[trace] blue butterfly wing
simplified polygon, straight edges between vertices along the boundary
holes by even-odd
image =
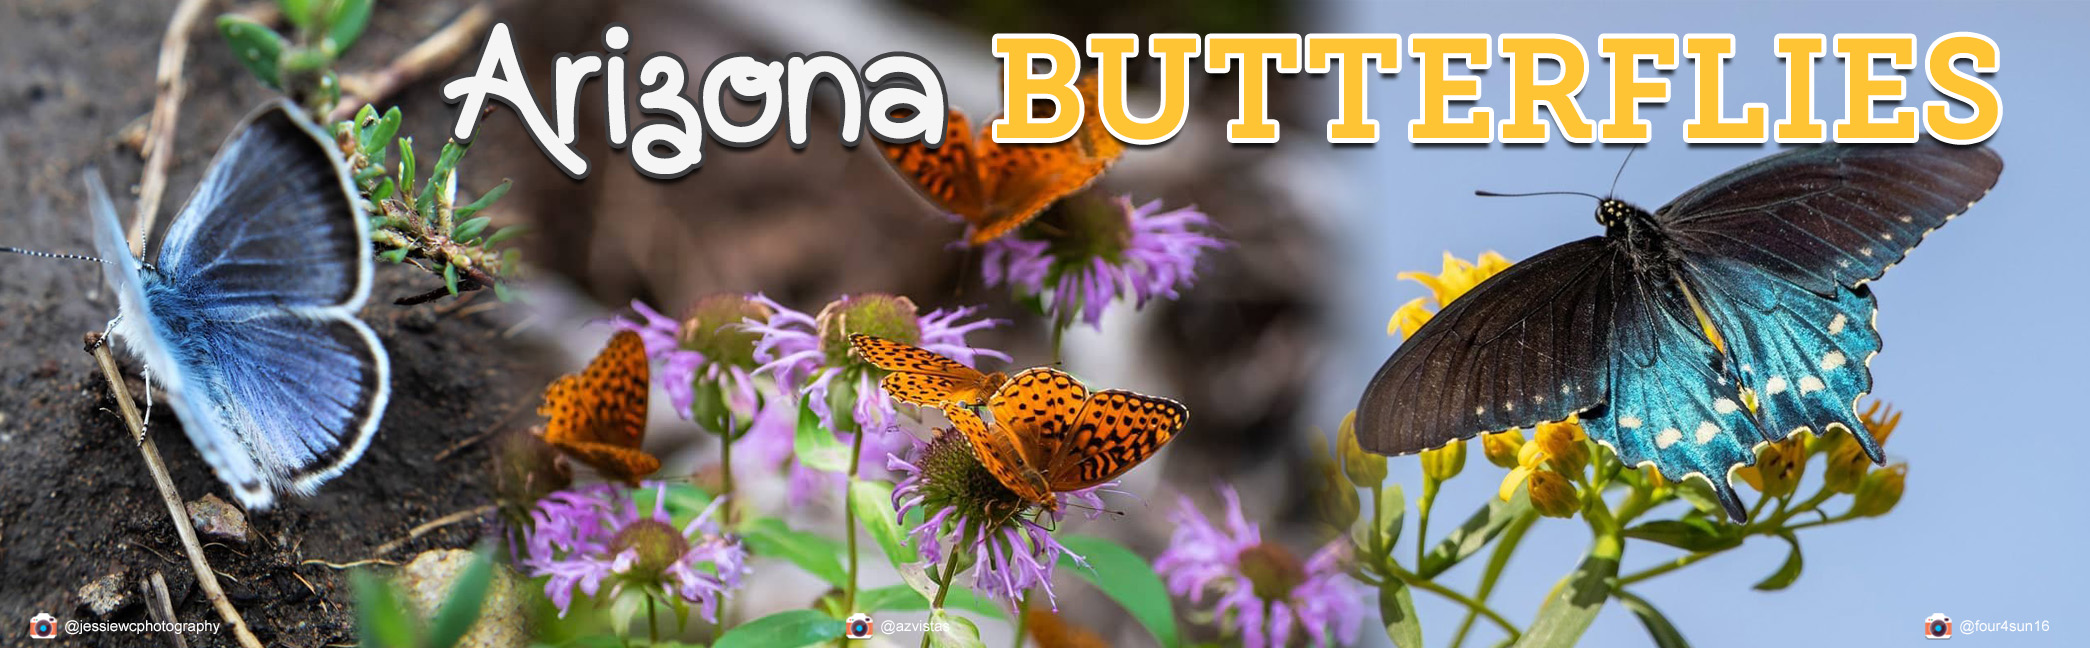
[[[1613,319],[1613,294],[1632,281],[1628,264],[1603,237],[1592,237],[1560,246],[1515,264],[1478,285],[1434,315],[1388,359],[1368,385],[1358,406],[1357,434],[1364,449],[1383,454],[1405,454],[1433,448],[1478,434],[1562,420],[1600,402],[1608,375],[1607,329]]]
[[[1995,184],[2003,168],[2001,157],[1986,147],[1950,146],[1928,142],[1914,145],[1819,146],[1792,150],[1747,164],[1694,188],[1655,213],[1677,248],[1701,255],[1739,260],[1824,297],[1878,278],[1928,234],[1982,198]]]
[[[207,306],[214,308],[256,307],[260,309],[338,306],[359,308],[367,294],[372,272],[369,237],[356,189],[328,138],[290,104],[278,102],[248,117],[221,148],[201,183],[168,229],[156,263],[161,271],[191,294],[209,295]]]
[[[1856,411],[1855,402],[1871,390],[1868,362],[1881,348],[1881,340],[1872,324],[1877,305],[1868,288],[1837,288],[1833,298],[1822,296],[1741,262],[1718,258],[1686,258],[1686,263],[1709,317],[1726,344],[1727,363],[1756,398],[1765,441],[1776,441],[1803,430],[1824,431],[1833,425],[1850,431],[1875,462],[1884,458]]]
[[[1622,287],[1611,332],[1612,360],[1604,405],[1584,413],[1580,421],[1591,438],[1611,448],[1627,466],[1653,464],[1669,479],[1686,479],[1693,475],[1707,479],[1730,516],[1739,521],[1747,515],[1728,477],[1733,468],[1754,463],[1753,445],[1763,437],[1756,422],[1742,403],[1738,381],[1722,367],[1719,350],[1705,337],[1681,285],[1650,277]]]
[[[198,190],[173,222],[163,242],[157,268],[141,274],[145,303],[136,322],[126,313],[126,342],[144,355],[154,378],[175,398],[184,430],[242,503],[252,509],[267,509],[277,491],[308,493],[358,459],[373,437],[389,397],[389,363],[378,338],[355,315],[368,295],[370,270],[368,230],[344,165],[332,154],[330,142],[289,103],[278,102],[247,118],[220,150]]]

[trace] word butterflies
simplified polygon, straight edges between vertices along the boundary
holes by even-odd
[[[660,460],[640,449],[647,424],[650,372],[643,343],[637,332],[619,331],[582,373],[563,376],[548,387],[538,413],[549,419],[541,435],[547,443],[605,475],[637,488],[641,480],[660,469]]]
[[[1667,478],[1705,477],[1736,522],[1747,516],[1730,480],[1733,468],[1755,464],[1755,447],[1807,430],[1846,429],[1875,463],[1884,455],[1853,406],[1872,387],[1868,364],[1882,344],[1873,323],[1876,303],[1868,287],[1928,234],[1982,198],[2000,177],[2003,161],[1988,148],[1932,145],[1828,146],[1790,151],[1759,160],[1700,185],[1652,213],[1612,198],[1600,198],[1596,218],[1607,233],[1550,249],[1488,279],[1434,315],[1390,357],[1369,384],[1359,406],[1358,435],[1365,449],[1386,454],[1416,452],[1482,433],[1578,416],[1590,437],[1611,448],[1627,466],[1654,464]]]
[[[373,439],[390,396],[387,353],[371,329],[355,317],[368,296],[372,275],[371,244],[359,197],[331,139],[292,105],[278,100],[243,119],[217,153],[199,186],[166,231],[154,264],[132,256],[116,212],[96,172],[88,170],[87,187],[105,279],[118,297],[120,311],[110,328],[143,363],[147,375],[171,396],[186,435],[240,502],[252,511],[270,508],[279,492],[309,494],[357,461]]]
[[[1114,479],[1153,456],[1180,432],[1187,421],[1187,409],[1175,401],[1121,390],[1090,391],[1066,373],[1040,366],[1015,375],[991,398],[987,409],[993,420],[984,420],[973,410],[951,404],[943,409],[955,429],[966,436],[982,465],[1003,485],[1026,501],[1056,512],[1059,493],[1091,488]]]
[[[867,362],[890,373],[881,380],[881,387],[897,401],[920,407],[941,408],[951,403],[975,406],[983,405],[993,393],[1005,383],[1006,375],[999,372],[985,373],[933,352],[886,339],[863,334],[851,334],[850,339],[853,350]]]
[[[1076,82],[1085,110],[1081,128],[1064,141],[1046,144],[1002,144],[991,140],[989,125],[976,133],[963,113],[953,108],[947,112],[947,133],[941,146],[933,150],[919,142],[896,145],[878,141],[891,165],[938,206],[961,217],[970,227],[966,242],[977,247],[1018,229],[1053,203],[1092,184],[1123,153],[1123,144],[1106,130],[1098,113],[1097,81],[1092,74]]]

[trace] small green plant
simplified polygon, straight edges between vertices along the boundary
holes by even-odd
[[[395,301],[404,306],[491,287],[503,302],[515,298],[514,283],[521,273],[520,251],[499,246],[525,231],[520,225],[488,231],[492,218],[477,215],[507,192],[511,185],[507,180],[466,205],[457,205],[457,168],[467,146],[446,141],[424,180],[418,173],[412,138],[396,138],[403,115],[395,106],[381,115],[367,103],[350,120],[331,125],[366,203],[375,255],[395,263],[409,262],[443,278],[443,287]],[[372,0],[279,0],[278,5],[294,31],[286,36],[253,19],[233,14],[221,15],[216,23],[238,59],[262,82],[289,95],[317,119],[324,122],[342,98],[334,63],[362,34],[372,15]],[[397,167],[390,167],[395,140],[397,144]]]
[[[453,583],[445,600],[432,619],[425,621],[415,614],[412,606],[396,585],[368,570],[357,570],[350,577],[357,597],[358,628],[362,645],[367,648],[449,648],[458,644],[478,620],[493,577],[494,564],[489,550],[479,550]]]

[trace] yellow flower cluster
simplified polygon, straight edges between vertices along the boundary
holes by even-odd
[[[1483,281],[1509,267],[1512,263],[1497,253],[1490,251],[1481,254],[1475,262],[1468,262],[1457,258],[1447,251],[1444,256],[1442,273],[1434,275],[1424,272],[1404,272],[1396,276],[1400,279],[1421,283],[1433,293],[1430,297],[1418,297],[1404,304],[1396,310],[1388,324],[1388,334],[1407,338],[1423,325],[1434,313]],[[1434,302],[1434,308],[1425,305]]]
[[[1532,441],[1518,444],[1512,469],[1503,480],[1498,495],[1506,502],[1513,497],[1518,486],[1528,483],[1532,504],[1542,514],[1554,517],[1571,517],[1579,508],[1580,500],[1574,484],[1591,460],[1587,435],[1577,420],[1572,417],[1566,421],[1555,423],[1542,423],[1534,428]],[[1495,445],[1488,442],[1492,438],[1514,435],[1518,440],[1522,437],[1520,430],[1511,431],[1484,437],[1484,449],[1489,451],[1491,461],[1502,464],[1495,456]]]

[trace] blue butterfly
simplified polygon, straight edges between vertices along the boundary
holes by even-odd
[[[1562,420],[1576,414],[1589,435],[1631,466],[1652,464],[1669,479],[1706,478],[1733,519],[1747,517],[1732,484],[1732,469],[1754,464],[1757,447],[1805,430],[1847,429],[1875,463],[1884,456],[1855,410],[1855,401],[1872,389],[1868,363],[1882,345],[1873,323],[1877,305],[1866,284],[1878,278],[1932,231],[1970,207],[1995,185],[2004,164],[1991,149],[1928,144],[1825,146],[1788,151],[1753,162],[1699,186],[1652,213],[1614,198],[1600,198],[1595,217],[1607,232],[1545,251],[1483,282],[1438,312],[1395,351],[1370,382],[1359,405],[1357,432],[1364,449],[1387,454],[1413,453],[1481,433]]]
[[[371,244],[357,191],[330,138],[289,102],[277,101],[246,117],[219,151],[198,188],[166,231],[154,265],[131,256],[115,210],[97,174],[90,170],[86,179],[106,280],[119,298],[120,312],[110,328],[170,397],[189,439],[247,509],[266,509],[282,491],[306,495],[356,462],[374,437],[389,396],[389,359],[373,331],[355,317],[368,295],[372,275]]]

